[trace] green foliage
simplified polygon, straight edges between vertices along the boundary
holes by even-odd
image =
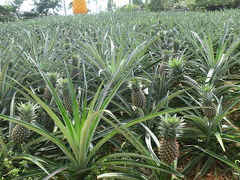
[[[35,5],[34,12],[35,10],[38,14],[42,15],[46,15],[50,13],[54,13],[53,14],[61,8],[61,0],[34,0],[34,7]],[[52,12],[49,11],[52,10]]]
[[[240,5],[240,1],[238,0],[151,0],[149,4],[149,9],[152,11],[159,11],[173,9],[193,9],[197,10],[201,9],[214,10],[218,10],[226,8],[238,8]]]
[[[133,0],[133,4],[139,5],[142,6],[143,4],[142,0]]]
[[[12,7],[8,5],[2,6],[0,4],[0,22],[6,22],[15,20],[15,17],[10,13],[13,11]]]
[[[58,16],[44,17],[29,21],[1,24],[0,33],[0,98],[1,125],[3,132],[0,149],[2,162],[9,156],[6,152],[11,149],[14,153],[13,167],[8,171],[4,165],[3,169],[4,175],[12,170],[12,176],[19,175],[19,178],[34,177],[68,179],[91,179],[102,178],[170,179],[171,173],[180,178],[193,171],[196,164],[199,170],[195,176],[204,178],[208,170],[222,167],[232,174],[240,168],[234,163],[236,159],[240,159],[239,153],[239,129],[229,115],[239,110],[234,108],[238,104],[239,88],[239,10],[229,10],[216,12],[149,12],[141,11],[101,13],[97,15],[73,16],[64,17]],[[170,113],[172,118],[175,113],[180,119],[185,118],[186,127],[180,129],[184,134],[179,138],[180,154],[174,168],[163,163],[155,152],[159,145],[157,137],[159,133],[157,127],[163,121],[158,117]],[[27,122],[21,120],[15,114],[16,104],[29,101],[40,106],[37,111],[35,121]],[[135,79],[142,81],[141,90],[145,92],[144,108],[133,107],[130,101],[131,91],[127,86],[128,82]],[[29,128],[32,132],[31,141],[26,143],[15,145],[9,140],[13,123]],[[64,97],[60,89],[60,83],[62,79],[67,79],[65,86],[68,94],[69,103],[73,107],[70,114],[64,105]],[[216,106],[216,113],[210,118],[205,116],[204,111],[213,101]],[[18,163],[27,159],[29,167],[26,172],[22,172],[23,167]],[[44,90],[48,88],[51,99],[47,102],[44,96]],[[183,171],[179,174],[176,164],[181,164]],[[204,91],[205,84],[215,88]],[[56,71],[61,78],[56,78]],[[202,101],[209,102],[205,106]],[[72,74],[77,75],[76,80]]]
[[[16,12],[20,9],[22,4],[23,4],[24,0],[13,0],[10,2],[12,7],[15,12]]]
[[[135,11],[140,10],[140,6],[136,4],[129,4],[125,5],[117,9],[117,11]]]
[[[160,11],[165,10],[174,9],[175,4],[178,3],[179,0],[150,0],[149,7],[150,10],[153,11]]]
[[[0,159],[2,163],[1,162],[0,169],[0,177],[3,179],[16,179],[22,176],[20,175],[29,172],[29,166],[31,166],[34,164],[42,168],[45,170],[40,162],[44,162],[33,156],[32,156],[27,153],[20,153],[15,149],[14,148],[14,144],[12,144],[6,140],[5,135],[5,133],[4,135],[1,127],[0,132]],[[29,180],[33,180],[33,176],[29,178]],[[34,177],[39,177],[36,173]]]
[[[115,4],[114,0],[108,0],[107,6],[107,10],[110,11],[116,8],[116,2]]]
[[[195,5],[194,3],[195,8],[201,8],[209,10],[214,10],[226,8],[238,8],[240,5],[240,1],[238,0],[195,0]]]

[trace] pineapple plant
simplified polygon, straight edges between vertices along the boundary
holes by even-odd
[[[35,105],[29,102],[27,103],[19,103],[17,108],[19,115],[20,119],[23,121],[30,122],[36,119],[36,111],[38,107],[38,106],[36,103]],[[20,144],[28,142],[30,139],[30,130],[27,128],[17,124],[18,125],[15,125],[12,131],[11,135],[11,139],[16,143],[20,143]]]
[[[146,106],[146,97],[142,89],[142,84],[139,79],[134,78],[133,80],[129,82],[129,86],[131,90],[131,95],[132,105],[136,107],[142,108]]]
[[[174,86],[175,86],[180,82],[184,83],[191,86],[192,87],[197,88],[195,89],[199,89],[201,88],[199,84],[193,79],[189,76],[185,74],[185,66],[186,66],[184,57],[178,57],[180,58],[176,58],[170,59],[169,64],[169,73],[173,80]]]
[[[213,100],[214,100],[213,97],[212,87],[208,85],[204,85],[206,86],[203,86],[202,91],[202,107],[205,107],[201,110],[203,110],[204,115],[206,118],[211,119],[215,117],[217,113],[217,107]]]
[[[72,103],[71,96],[69,90],[68,83],[68,79],[64,79],[61,81],[61,85],[63,96],[63,102],[64,106],[69,113],[72,113]]]
[[[160,138],[159,143],[160,141],[160,147],[159,145],[158,150],[159,158],[166,163],[170,164],[171,163],[178,157],[179,153],[179,145],[177,141],[177,139],[182,133],[182,127],[184,126],[183,119],[176,116],[176,114],[172,116],[168,114],[164,115],[166,116],[160,116],[161,120],[159,127]]]
[[[47,75],[54,88],[56,88],[57,84],[58,74],[56,73],[48,73]],[[45,100],[49,103],[51,100],[52,96],[50,91],[48,87],[46,85],[44,92],[44,96]]]

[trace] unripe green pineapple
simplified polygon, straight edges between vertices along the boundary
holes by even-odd
[[[203,109],[202,109],[205,116],[206,117],[209,119],[211,119],[215,117],[217,113],[217,108],[216,104],[212,101],[214,100],[213,97],[212,87],[208,85],[205,85],[202,90],[202,103]]]
[[[47,75],[54,88],[56,88],[57,84],[58,74],[56,73],[48,73],[48,75]],[[46,85],[44,92],[44,96],[47,102],[49,103],[51,100],[52,96],[50,91],[48,87]]]
[[[72,103],[71,96],[69,90],[68,83],[68,79],[63,79],[61,82],[61,86],[63,94],[63,100],[64,106],[69,113],[72,113]]]
[[[19,116],[22,121],[31,122],[31,121],[36,119],[36,110],[38,107],[38,106],[33,104],[29,102],[29,103],[24,104],[22,103],[18,104],[17,111],[18,109],[19,115]],[[16,143],[20,143],[20,144],[28,142],[30,139],[30,130],[25,127],[22,126],[17,124],[13,129],[11,135],[12,140]]]
[[[180,48],[179,42],[175,40],[173,43],[173,45],[174,53],[175,53],[179,52],[179,48]]]
[[[183,121],[183,119],[176,116],[177,115],[171,116],[168,114],[164,115],[166,116],[160,116],[161,120],[159,127],[160,137],[160,141],[159,139],[160,145],[158,149],[159,158],[166,163],[168,163],[168,164],[174,161],[179,155],[179,143],[178,145],[177,139],[182,133],[182,128],[184,124]]]
[[[29,141],[30,137],[30,130],[22,126],[17,124],[17,126],[16,124],[14,128],[13,128],[11,137],[14,142],[17,143],[21,144],[23,143],[27,143]]]
[[[135,78],[129,83],[129,87],[130,87],[132,91],[131,90],[131,95],[132,105],[137,107],[142,108],[146,106],[146,97],[142,89],[141,90],[142,86],[142,85],[140,81]]]
[[[163,62],[161,62],[158,69],[160,77],[161,76],[162,76],[165,71],[166,73],[166,68],[167,68],[165,63]]]
[[[215,117],[217,113],[217,107],[215,103],[211,102],[207,103],[203,103],[202,105],[206,107],[209,107],[207,108],[203,108],[203,112],[206,118],[207,117],[209,119],[211,119]]]
[[[71,65],[74,67],[71,68],[71,72],[70,73],[71,77],[75,80],[77,80],[79,72],[78,67],[78,57],[75,55],[72,56]]]

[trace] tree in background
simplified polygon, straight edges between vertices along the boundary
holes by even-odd
[[[149,7],[150,10],[153,11],[158,11],[165,10],[166,9],[165,5],[165,1],[164,3],[165,0],[150,0]]]
[[[142,6],[144,4],[142,0],[133,0],[133,4],[139,5]]]
[[[204,9],[210,10],[214,10],[228,8],[239,8],[240,6],[240,0],[195,0],[195,2],[194,7]]]
[[[12,10],[12,7],[10,5],[6,5],[2,6],[0,4],[0,22],[7,22],[15,20],[15,17],[11,14]]]
[[[34,0],[34,4],[35,8],[32,10],[35,11],[39,14],[41,14],[46,15],[50,13],[50,10],[52,10],[52,13],[55,14],[55,12],[59,10],[61,7],[61,2],[62,4],[61,0]]]
[[[10,2],[11,6],[12,6],[12,10],[15,12],[18,12],[21,7],[22,3],[23,5],[24,0],[14,0]]]
[[[158,11],[174,9],[198,9],[217,10],[221,9],[230,8],[239,8],[240,6],[240,0],[150,0],[150,3],[149,1],[148,6],[151,11]],[[135,1],[139,1],[137,0],[132,0]]]
[[[107,9],[109,11],[111,11],[116,8],[116,2],[115,4],[114,0],[108,0]]]

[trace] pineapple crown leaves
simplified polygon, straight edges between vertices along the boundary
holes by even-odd
[[[135,90],[141,89],[143,86],[142,82],[140,82],[142,81],[137,78],[135,76],[133,79],[129,81],[128,86],[130,89]]]
[[[20,102],[19,104],[18,102],[17,109],[19,113],[19,118],[20,116],[21,120],[28,122],[32,122],[31,121],[36,119],[36,111],[39,107],[38,104],[34,104],[30,102],[26,103],[24,103]]]
[[[128,81],[128,87],[133,90],[135,90],[142,89],[144,85],[143,85],[142,81],[143,83],[143,81],[148,83],[150,81],[144,78],[138,77],[133,77],[132,79]]]
[[[201,95],[202,97],[202,101],[205,103],[209,103],[213,101],[214,94],[213,91],[214,87],[212,85],[206,84],[202,86],[202,91]]]
[[[164,115],[166,116],[160,116],[161,120],[159,124],[159,128],[160,137],[170,140],[175,139],[181,136],[183,133],[182,129],[185,124],[184,122],[183,124],[184,119],[176,116],[176,114],[172,116],[168,114]]]
[[[71,62],[73,66],[77,66],[78,64],[78,56],[76,55],[72,55],[72,62]]]
[[[57,81],[59,77],[58,73],[54,72],[52,73],[48,73],[47,75],[49,79],[49,80],[52,84],[54,88],[56,88],[57,82]]]
[[[184,72],[185,60],[185,59],[182,55],[181,57],[173,58],[169,60],[170,73],[173,75],[179,75],[183,73]]]
[[[144,86],[145,84],[149,84],[152,82],[148,80],[149,79],[138,77],[133,77],[132,79],[128,81],[128,87],[133,90],[138,90],[143,88]],[[144,85],[143,84],[144,81]]]
[[[67,78],[63,79],[61,81],[61,87],[63,94],[66,94],[64,95],[69,94],[68,80]]]

